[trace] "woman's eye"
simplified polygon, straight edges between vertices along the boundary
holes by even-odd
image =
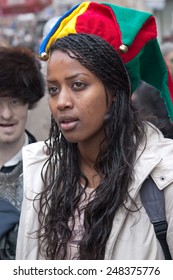
[[[55,87],[52,87],[48,88],[48,92],[50,96],[51,94],[51,96],[57,93],[58,93],[58,88],[54,86]]]
[[[83,82],[78,81],[73,84],[73,89],[78,90],[84,89],[86,86]]]

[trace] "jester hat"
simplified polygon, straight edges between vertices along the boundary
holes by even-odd
[[[133,93],[139,84],[140,80],[142,80],[152,85],[160,91],[160,95],[163,99],[170,118],[173,122],[173,81],[163,58],[157,39],[157,31],[156,20],[152,14],[104,2],[97,3],[95,2],[83,2],[75,6],[68,11],[61,17],[57,21],[45,38],[43,40],[40,47],[39,55],[42,60],[48,60],[49,56],[49,50],[52,44],[59,38],[72,34],[85,33],[99,36],[112,45],[119,54],[126,67],[130,77]]]

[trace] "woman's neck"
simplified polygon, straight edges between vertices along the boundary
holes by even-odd
[[[100,177],[94,168],[97,156],[97,153],[94,151],[89,151],[85,149],[86,150],[80,150],[78,156],[79,154],[79,164],[81,172],[86,176],[89,182],[89,187],[94,188],[95,188],[99,185],[100,181]],[[85,183],[83,181],[83,179],[81,183]]]

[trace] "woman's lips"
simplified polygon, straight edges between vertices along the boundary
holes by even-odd
[[[69,131],[74,129],[77,125],[78,121],[72,121],[74,122],[61,123],[60,125],[60,129],[64,131]]]
[[[59,126],[62,131],[67,131],[65,132],[73,130],[77,125],[79,121],[78,119],[70,116],[60,116],[58,120]]]

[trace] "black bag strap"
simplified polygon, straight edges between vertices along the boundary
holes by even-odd
[[[154,230],[163,250],[165,257],[166,260],[170,260],[172,259],[169,251],[168,245],[166,239],[167,229],[168,225],[166,219],[165,208],[165,204],[164,191],[159,190],[157,186],[151,177],[149,176],[144,182],[142,185],[140,192],[142,204],[143,204],[151,222],[154,226]]]

